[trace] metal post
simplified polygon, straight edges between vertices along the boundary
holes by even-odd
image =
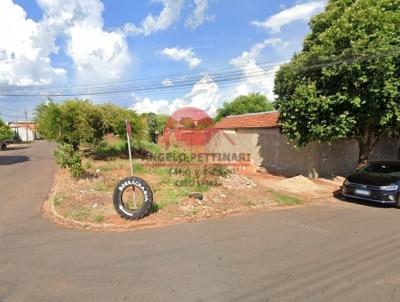
[[[26,138],[26,142],[28,142],[28,126],[27,111],[25,107],[25,126]]]
[[[133,169],[132,156],[131,152],[130,139],[128,132],[127,134],[128,149],[130,164],[131,176],[133,176]]]
[[[131,176],[133,176],[133,168],[132,157],[130,141],[130,136],[127,130],[127,136],[128,148],[129,158],[130,164]],[[136,195],[135,189],[133,185],[132,190],[133,188],[133,201],[135,209],[137,208]]]

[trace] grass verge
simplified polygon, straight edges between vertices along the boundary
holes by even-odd
[[[270,193],[273,200],[281,206],[289,206],[298,205],[302,204],[302,201],[299,199],[295,197],[291,196],[278,192],[270,190],[268,192]]]

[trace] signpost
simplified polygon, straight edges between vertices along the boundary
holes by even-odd
[[[133,169],[132,156],[131,151],[130,138],[132,135],[132,128],[130,122],[126,119],[125,123],[126,127],[127,135],[128,148],[129,158],[130,164],[131,176],[133,176]]]
[[[130,140],[132,135],[132,128],[130,123],[126,118],[125,123],[127,134],[128,151],[129,155],[130,169],[131,175],[119,181],[114,191],[113,196],[113,201],[114,207],[116,211],[122,218],[130,220],[135,220],[140,219],[149,214],[153,201],[153,194],[151,189],[147,182],[139,177],[133,176],[133,164],[132,159],[131,144]],[[129,206],[129,204],[124,202],[124,198],[123,197],[126,191],[128,194],[128,200],[129,198],[129,191],[130,186],[132,188],[133,196],[133,208]],[[142,201],[139,208],[137,202],[136,193],[138,193],[141,198],[139,198],[139,202]]]
[[[132,135],[132,128],[130,122],[126,119],[125,123],[126,125],[127,136],[128,148],[129,158],[130,164],[131,176],[133,176],[133,170],[132,155],[131,150],[130,139]],[[133,195],[132,196],[133,202],[135,209],[137,208],[136,195],[135,188],[133,185],[132,190]]]

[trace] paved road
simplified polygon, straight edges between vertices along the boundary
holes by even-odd
[[[144,231],[121,233],[86,232],[74,229],[64,229],[42,218],[39,212],[41,204],[51,186],[55,168],[51,158],[52,146],[45,142],[39,142],[26,149],[0,152],[0,301],[183,301],[399,301],[400,271],[400,210],[334,201],[329,205],[275,211]]]

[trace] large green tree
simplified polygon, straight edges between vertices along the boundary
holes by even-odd
[[[141,116],[145,118],[147,122],[148,130],[148,136],[150,140],[154,143],[157,143],[157,136],[162,134],[164,129],[164,127],[169,117],[166,115],[151,113],[142,113]]]
[[[111,104],[94,105],[88,100],[73,99],[67,100],[61,103],[56,103],[50,100],[37,106],[36,111],[36,120],[38,124],[38,130],[44,138],[55,141],[62,144],[71,144],[76,151],[81,143],[92,144],[97,144],[103,139],[104,135],[110,133],[118,135],[124,139],[125,137],[125,119],[129,120],[132,126],[132,130],[134,138],[139,139],[143,139],[145,135],[146,126],[143,120],[134,112],[130,110]]]
[[[10,127],[1,119],[0,120],[0,144],[3,141],[13,138],[14,134]]]
[[[245,96],[240,96],[235,99],[231,102],[223,104],[223,107],[217,110],[216,120],[218,121],[227,116],[232,115],[237,115],[249,113],[253,113],[269,111],[275,110],[274,109],[273,105],[267,100],[266,96],[256,93]]]
[[[311,33],[306,37],[302,51],[294,56],[288,64],[282,65],[276,76],[274,92],[277,96],[275,105],[281,113],[280,122],[283,132],[300,146],[304,146],[312,141],[331,142],[337,139],[357,139],[359,147],[359,165],[365,164],[381,136],[396,133],[395,129],[400,128],[400,0],[329,0],[324,12],[313,17],[310,23]]]

